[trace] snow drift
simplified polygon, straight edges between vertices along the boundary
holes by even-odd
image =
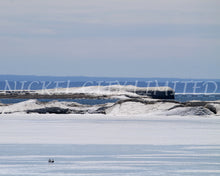
[[[46,102],[41,102],[37,100],[29,100],[22,102],[8,105],[4,105],[0,106],[0,113],[2,114],[21,113],[37,113],[44,114],[48,113],[61,114],[79,114],[94,113],[94,112],[98,113],[98,109],[101,107],[107,107],[113,104],[95,105],[92,106],[88,105],[83,105],[78,103],[72,102],[60,102],[56,101]]]
[[[50,113],[57,114],[107,114],[116,116],[139,115],[153,114],[162,115],[175,115],[188,116],[195,115],[199,116],[210,115],[219,115],[220,111],[219,112],[220,106],[220,102],[216,101],[217,102],[190,102],[182,103],[174,101],[168,100],[160,100],[141,98],[134,99],[127,99],[118,101],[115,103],[111,103],[95,105],[85,105],[73,102],[67,102],[63,101],[63,102],[54,101],[48,102],[41,102],[37,100],[30,100],[18,103],[7,105],[0,105],[0,113],[3,114],[21,113],[25,113],[30,114],[28,113],[50,114]]]

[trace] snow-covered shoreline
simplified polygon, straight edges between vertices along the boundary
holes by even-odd
[[[61,101],[63,102],[55,101],[45,102],[41,102],[37,100],[28,100],[23,102],[12,104],[1,104],[0,109],[0,114],[12,114],[16,113],[31,114],[31,113],[36,114],[36,113],[41,114],[101,114],[118,116],[123,115],[148,115],[150,114],[166,116],[176,115],[185,116],[194,116],[192,115],[203,116],[213,115],[220,116],[220,101],[212,101],[208,102],[202,101],[192,101],[183,103],[175,101],[167,100],[160,100],[145,98],[126,98],[128,99],[121,100],[114,103],[99,104],[91,105],[81,104],[73,102],[69,102]]]
[[[168,87],[138,87],[130,85],[125,86],[117,85],[113,85],[109,86],[98,86],[78,87],[54,89],[36,90],[31,92],[23,91],[8,92],[2,93],[0,95],[6,98],[30,99],[23,102],[12,104],[0,104],[0,114],[23,113],[33,113],[46,114],[50,113],[59,114],[103,114],[119,116],[120,115],[134,115],[159,114],[168,116],[171,115],[179,115],[183,116],[198,115],[198,116],[205,115],[220,115],[220,101],[205,102],[198,101],[184,102],[178,102],[173,99],[175,94],[174,90]],[[61,98],[68,99],[68,98],[73,99],[117,99],[118,101],[114,103],[88,105],[71,102],[60,102],[56,100]],[[46,99],[48,98],[56,101],[46,102],[41,102],[36,99]]]

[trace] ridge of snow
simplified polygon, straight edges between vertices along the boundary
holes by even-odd
[[[33,99],[13,104],[2,106],[0,106],[0,111],[2,114],[13,113],[24,113],[29,110],[43,109],[44,108],[57,107],[65,109],[78,110],[87,110],[92,112],[100,107],[100,105],[96,105],[92,106],[88,105],[82,105],[78,103],[72,102],[65,102],[53,101],[45,103],[39,101],[34,99]]]
[[[112,115],[136,115],[152,113],[159,113],[168,110],[178,104],[174,103],[170,103],[166,102],[167,103],[159,102],[152,104],[146,104],[139,102],[125,102],[121,104],[116,104],[106,110],[106,113]]]
[[[173,91],[173,89],[169,87],[138,87],[130,85],[125,86],[119,85],[112,85],[110,86],[96,86],[78,87],[65,88],[51,89],[47,89],[39,90],[35,91],[35,93],[42,94],[67,94],[82,93],[98,95],[126,95],[137,96],[136,91]]]

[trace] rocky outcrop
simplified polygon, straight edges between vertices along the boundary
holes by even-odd
[[[204,107],[208,109],[215,114],[219,113],[218,112],[218,111],[215,105],[211,104],[206,104]]]
[[[46,108],[36,109],[28,110],[25,112],[29,114],[30,113],[48,114],[52,114],[50,113],[57,114],[69,114],[73,113],[70,109],[66,108],[54,107],[44,107]]]
[[[170,100],[158,100],[152,99],[134,98],[132,99],[127,99],[118,101],[115,103],[110,103],[98,105],[83,105],[78,103],[70,102],[60,102],[56,101],[48,102],[40,102],[36,100],[30,100],[23,102],[18,103],[9,105],[0,106],[0,114],[21,113],[19,112],[26,113],[51,114],[102,114],[123,115],[138,115],[152,113],[167,115],[179,115],[183,116],[190,115],[195,115],[199,116],[206,115],[212,115],[214,114],[219,115],[220,111],[220,102],[216,101],[217,102],[203,102],[197,101],[182,103],[176,101]]]
[[[148,96],[155,99],[173,99],[175,98],[175,94],[174,90],[168,87],[151,87],[147,88],[138,88],[136,92],[139,95],[143,95]]]
[[[167,115],[194,116],[203,116],[214,115],[214,114],[218,115],[220,111],[220,102],[216,101],[216,102],[209,103],[211,102],[206,102],[196,101],[183,103],[175,101],[169,100],[155,100],[133,99],[129,99],[127,100],[121,100],[117,102],[113,105],[105,110],[106,115],[107,114],[118,115],[129,115],[133,114],[138,115],[152,113],[157,113],[155,114],[162,113],[163,115]]]
[[[29,114],[31,113],[46,114],[84,114],[88,113],[88,110],[76,110],[68,108],[52,107],[44,107],[46,108],[36,109],[28,110],[25,112]]]

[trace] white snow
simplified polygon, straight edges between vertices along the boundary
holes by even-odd
[[[9,176],[25,176],[34,175],[43,176],[47,175],[60,176],[66,176],[70,175],[81,176],[95,176],[99,175],[106,176],[143,176],[147,175],[152,176],[186,176],[184,175],[196,176],[207,175],[218,176],[220,172],[220,118],[215,116],[210,118],[195,116],[154,116],[156,115],[128,116],[96,115],[67,115],[11,114],[9,115],[0,115],[0,175]],[[56,162],[52,164],[47,163],[49,158],[53,158]]]
[[[208,145],[220,145],[220,118],[213,116],[210,118],[194,116],[192,117],[168,116],[142,115],[144,116],[124,116],[96,115],[37,115],[0,115],[0,144],[15,143],[52,144],[140,144],[163,145],[183,145],[187,144]]]
[[[162,115],[172,115],[187,116],[196,116],[194,115],[203,116],[214,115],[214,113],[207,109],[202,107],[179,107],[163,113]]]
[[[188,175],[193,176],[209,175],[214,176],[219,176],[220,171],[219,166],[219,149],[216,149],[216,146],[206,146],[209,150],[192,149],[197,146],[175,146],[135,145],[53,145],[41,145],[33,144],[29,145],[17,144],[13,144],[9,145],[0,145],[0,175],[9,176],[28,176],[32,175],[43,176],[47,175],[58,176],[67,176],[71,175],[78,176],[95,176],[99,175],[104,176],[161,176],[184,176]],[[48,158],[53,158],[56,162],[52,164],[48,163]]]
[[[174,115],[186,116],[199,115],[197,116],[204,115],[214,115],[214,113],[207,109],[202,107],[174,107],[180,104],[173,102],[157,102],[157,100],[149,100],[148,104],[141,102],[131,101],[127,101],[120,103],[113,104],[115,103],[110,103],[102,105],[94,105],[92,106],[88,105],[84,105],[73,102],[63,102],[53,101],[45,103],[40,102],[36,100],[28,100],[26,101],[9,105],[4,105],[0,106],[0,111],[2,114],[15,113],[26,113],[26,111],[31,110],[42,109],[47,108],[58,107],[64,109],[69,109],[75,111],[91,112],[92,113],[96,112],[96,110],[102,107],[108,107],[106,110],[106,114],[111,115],[117,116],[140,115],[145,115],[154,114],[163,116]],[[216,108],[217,112],[216,116],[220,116],[220,104],[216,104],[212,103],[211,105]]]
[[[78,93],[82,93],[96,95],[110,95],[114,96],[118,95],[122,95],[139,96],[134,92],[139,91],[173,91],[173,89],[169,87],[149,87],[145,88],[133,86],[131,85],[124,86],[120,85],[113,85],[109,86],[89,86],[79,87],[63,88],[51,89],[47,89],[39,90],[35,91],[35,93],[42,94],[62,94],[73,93],[71,94]]]
[[[153,104],[146,104],[138,102],[124,102],[126,103],[118,104],[117,104],[107,110],[107,114],[116,115],[114,116],[127,115],[138,115],[143,114],[156,113],[160,113],[165,111],[171,108],[176,105],[178,104],[174,103],[167,103],[169,102],[164,103],[160,102]]]
[[[4,113],[13,112],[22,112],[26,110],[38,109],[43,107],[42,105],[38,104],[37,105],[37,100],[31,99],[32,100],[28,100],[23,102],[12,104],[8,106],[0,106],[0,113],[1,111],[4,115]]]
[[[127,92],[124,88],[124,86],[89,86],[85,87],[76,87],[66,88],[50,89],[46,89],[34,91],[37,93],[42,94],[59,94],[76,93],[83,93],[97,95],[117,95],[126,94],[133,95],[137,96],[138,95],[133,93]]]
[[[79,110],[86,110],[93,111],[100,107],[99,106],[99,105],[90,106],[88,105],[84,105],[73,102],[65,102],[53,101],[45,103],[40,102],[34,99],[31,99],[26,101],[13,104],[8,105],[4,105],[0,106],[0,112],[2,112],[2,114],[13,113],[25,113],[25,111],[29,110],[42,109],[42,108],[57,107],[66,109]],[[110,103],[109,103],[110,105],[112,104]]]

